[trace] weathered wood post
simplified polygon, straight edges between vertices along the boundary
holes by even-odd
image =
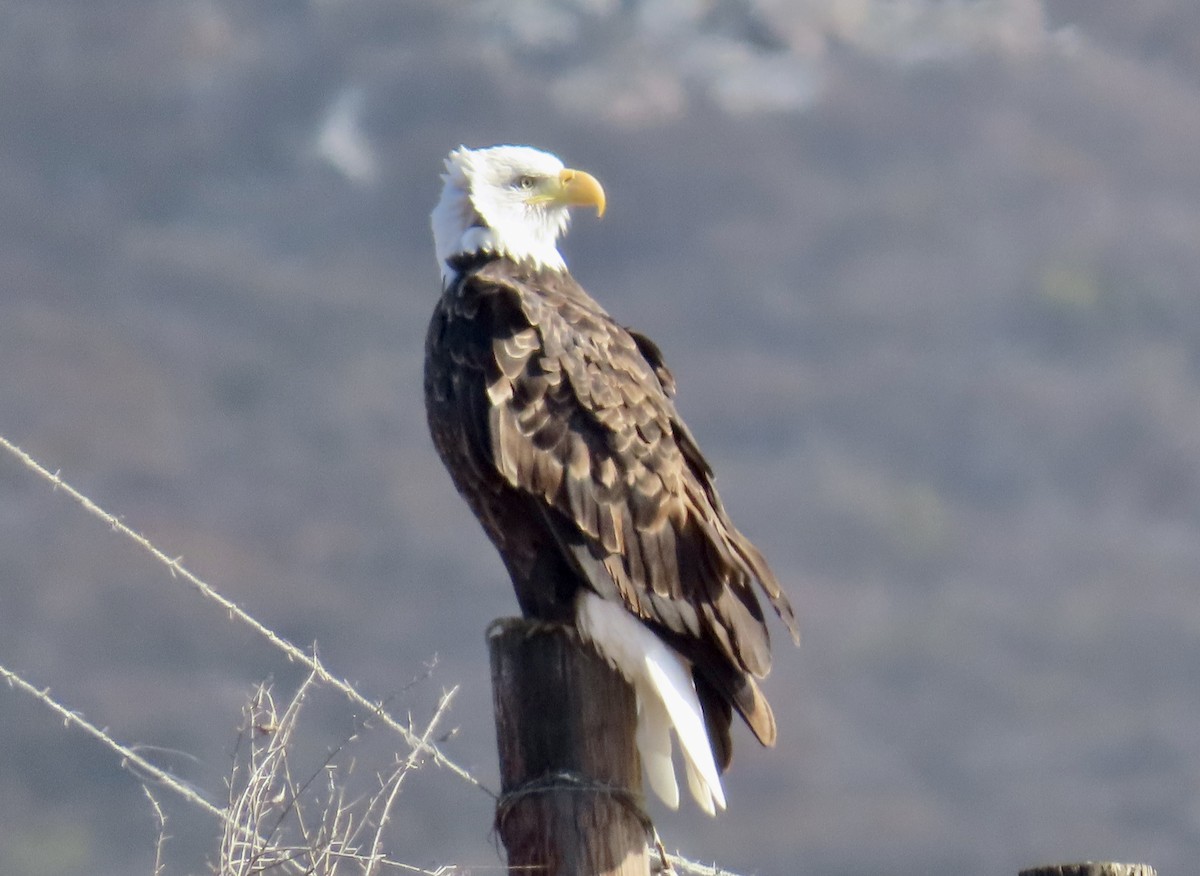
[[[1085,862],[1083,863],[1051,865],[1021,870],[1018,876],[1155,876],[1155,870],[1147,864],[1124,864],[1112,862]]]
[[[502,792],[496,813],[496,829],[506,849],[509,869],[549,876],[649,876],[647,846],[647,823],[642,808],[641,767],[635,743],[636,707],[633,691],[623,678],[567,627],[512,618],[494,622],[488,631]]]

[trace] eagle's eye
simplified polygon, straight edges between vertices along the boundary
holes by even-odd
[[[521,175],[515,181],[516,187],[524,191],[532,190],[536,184],[536,178],[530,175]]]

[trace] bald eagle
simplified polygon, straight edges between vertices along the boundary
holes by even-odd
[[[736,709],[762,745],[773,746],[777,732],[772,710],[756,684],[770,669],[769,639],[755,584],[797,639],[797,627],[791,606],[760,552],[732,525],[715,490],[712,471],[673,404],[675,382],[654,342],[614,321],[571,276],[557,247],[573,206],[605,210],[605,193],[596,178],[530,146],[455,149],[446,159],[442,193],[431,218],[442,289],[427,335],[425,381],[426,414],[434,443],[455,484],[503,558],[525,617],[573,625],[634,687],[638,704],[637,744],[651,787],[673,809],[680,799],[671,757],[673,730],[680,744],[688,787],[701,808],[711,814],[727,805],[719,776],[731,763],[731,713]]]

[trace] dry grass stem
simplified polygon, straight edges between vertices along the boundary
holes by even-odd
[[[375,876],[384,869],[437,876],[448,876],[459,871],[455,866],[430,870],[390,860],[383,851],[384,831],[404,778],[428,757],[428,746],[418,745],[385,776],[379,776],[379,788],[367,798],[351,804],[344,795],[353,763],[345,767],[340,762],[347,746],[358,739],[357,732],[330,753],[308,779],[298,782],[292,764],[297,723],[307,696],[317,679],[311,673],[281,713],[268,686],[260,686],[245,708],[245,720],[230,780],[229,816],[219,850],[219,876],[252,876],[282,867],[314,876],[334,876],[346,872]],[[449,705],[454,691],[444,694],[432,719],[418,738],[428,742]]]
[[[155,858],[152,876],[162,876],[164,865],[163,851],[168,838],[165,832],[166,826],[166,817],[160,805],[149,789],[143,785],[142,790],[149,801],[154,812],[157,825],[157,835],[155,847]]]

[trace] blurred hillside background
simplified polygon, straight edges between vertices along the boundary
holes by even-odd
[[[779,748],[764,752],[740,732],[724,817],[654,811],[667,846],[746,874],[1015,874],[1019,867],[1083,857],[1153,862],[1163,874],[1193,872],[1200,846],[1200,6],[1187,0],[291,0],[82,0],[0,6],[0,430],[260,618],[420,724],[444,688],[459,684],[446,752],[496,787],[484,627],[516,607],[502,568],[432,453],[420,400],[424,329],[439,289],[427,219],[451,147],[519,141],[550,149],[604,181],[611,205],[602,223],[581,215],[563,249],[575,274],[617,318],[657,339],[680,382],[680,407],[715,467],[730,513],[767,554],[802,616],[802,648],[781,644],[768,691],[781,724]],[[270,677],[285,694],[300,672],[7,455],[0,456],[0,660],[220,801],[243,701],[254,682]],[[110,754],[19,693],[0,688],[0,872],[33,876],[151,874],[156,824],[137,783]],[[398,861],[497,872],[490,798],[431,765],[404,787],[387,851]],[[218,826],[165,793],[168,873],[206,873]],[[353,730],[353,710],[331,693],[307,714],[313,762]],[[382,769],[397,740],[375,738]]]

